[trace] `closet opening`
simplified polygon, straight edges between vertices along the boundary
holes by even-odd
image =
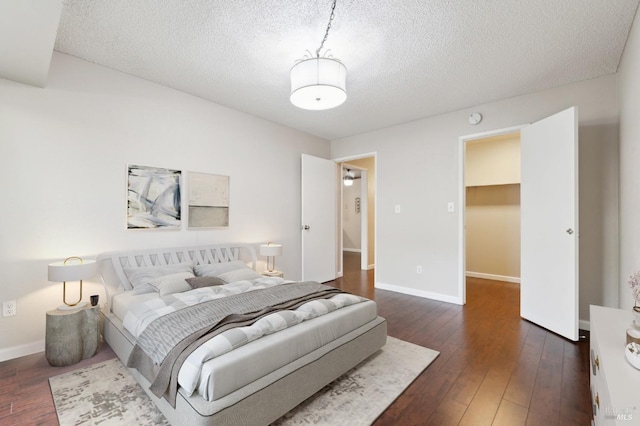
[[[466,296],[473,297],[474,292],[468,292],[470,284],[482,292],[483,284],[490,289],[489,281],[520,284],[520,182],[520,132],[516,131],[464,141],[464,215],[465,227],[464,244]]]

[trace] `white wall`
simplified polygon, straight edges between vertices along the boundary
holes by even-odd
[[[458,227],[460,208],[456,205],[456,213],[447,213],[447,203],[458,200],[460,190],[458,149],[460,137],[524,124],[536,121],[574,105],[579,106],[580,158],[580,212],[581,218],[580,241],[580,319],[588,319],[588,307],[590,303],[610,305],[617,300],[617,252],[618,108],[616,96],[616,75],[601,78],[508,99],[332,141],[331,152],[334,159],[377,151],[377,237],[376,286],[419,295],[460,303],[459,278],[461,274]],[[472,126],[467,123],[467,116],[474,111],[482,112],[484,118],[480,125]],[[416,265],[423,265],[424,274],[416,274]],[[401,214],[394,213],[394,205],[401,205]]]
[[[619,308],[630,309],[634,302],[628,283],[629,276],[640,269],[640,168],[639,164],[640,156],[640,24],[639,20],[640,12],[637,12],[625,49],[619,70],[620,126],[620,279]]]
[[[90,257],[107,250],[223,242],[277,242],[284,245],[284,255],[278,259],[278,265],[290,279],[300,278],[300,153],[329,158],[330,148],[327,141],[172,90],[64,55],[54,53],[48,87],[40,89],[0,79],[0,176],[2,180],[2,226],[0,233],[0,300],[17,300],[17,316],[0,319],[0,360],[44,349],[45,312],[61,304],[62,285],[47,282],[47,264],[74,255]],[[164,231],[152,230],[126,230],[126,192],[125,175],[127,163],[226,175],[230,176],[230,224],[229,229]],[[85,281],[85,299],[92,294],[104,294],[96,278]]]

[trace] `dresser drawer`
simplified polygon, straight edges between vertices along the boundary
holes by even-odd
[[[608,418],[607,414],[611,414],[608,409],[612,407],[607,386],[607,382],[603,371],[601,367],[601,358],[598,343],[597,332],[592,330],[590,340],[590,372],[591,396],[594,424],[598,426],[609,425],[615,425],[615,419]]]

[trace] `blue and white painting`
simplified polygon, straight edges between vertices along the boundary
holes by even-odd
[[[177,170],[134,165],[129,165],[127,177],[128,194],[127,199],[127,229],[175,229],[181,227],[181,171]]]

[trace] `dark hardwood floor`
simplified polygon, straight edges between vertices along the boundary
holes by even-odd
[[[469,278],[467,282],[467,305],[460,306],[372,288],[373,271],[359,271],[359,255],[346,252],[344,276],[334,282],[336,286],[351,292],[375,299],[381,316],[388,320],[388,335],[439,351],[440,355],[378,419],[374,425],[546,425],[591,425],[591,415],[589,381],[589,355],[588,332],[581,332],[587,337],[576,344],[520,318],[519,313],[519,288],[517,284]]]
[[[380,315],[388,320],[388,335],[440,351],[440,355],[374,423],[378,425],[590,425],[590,416],[588,341],[573,343],[519,318],[519,289],[517,285],[494,281],[469,279],[467,287],[467,306],[459,306],[373,288],[373,271],[359,271],[359,254],[349,253],[346,259],[344,276],[329,284],[377,300]],[[50,377],[116,356],[106,344],[97,355],[76,365],[62,368],[49,367],[43,352],[0,363],[0,425],[56,425],[57,419],[48,383]]]

